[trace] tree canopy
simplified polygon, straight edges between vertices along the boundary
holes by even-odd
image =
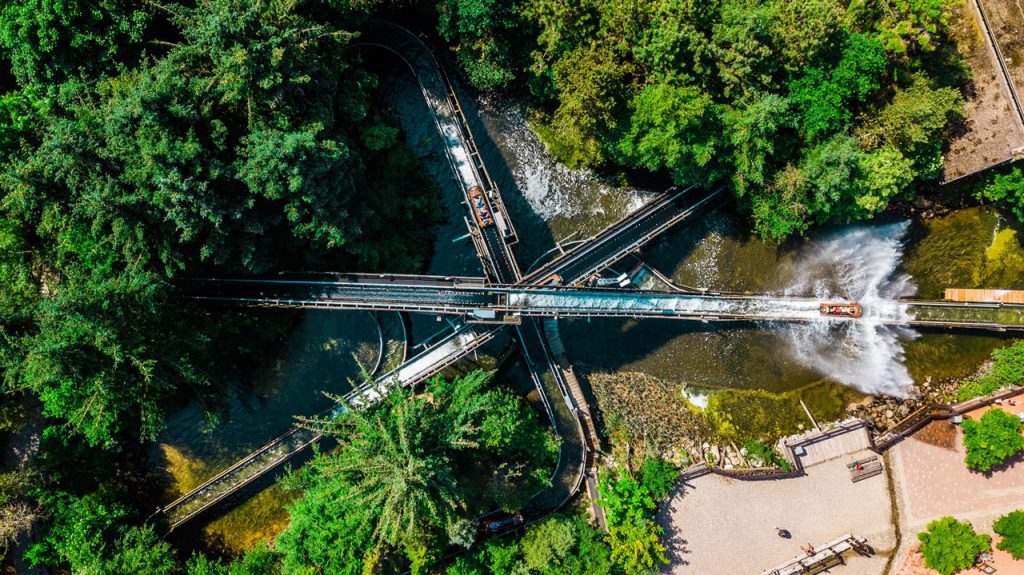
[[[964,444],[967,450],[966,463],[969,469],[988,473],[993,467],[1001,464],[1024,449],[1024,437],[1021,433],[1022,427],[1020,419],[998,408],[988,410],[978,421],[966,418],[962,424],[964,432]]]
[[[440,5],[442,35],[454,43],[469,80],[482,89],[523,87],[533,94],[534,126],[553,154],[569,166],[662,173],[678,185],[728,183],[762,236],[779,239],[806,231],[813,224],[862,220],[886,208],[892,200],[906,197],[915,181],[935,177],[941,167],[943,145],[959,120],[963,100],[958,90],[924,70],[960,68],[954,51],[936,49],[944,43],[957,1],[922,0],[845,3],[837,0],[785,1],[722,0],[700,3],[676,0],[630,3],[619,0],[593,0],[568,6],[554,0],[508,0],[504,2],[446,1]],[[500,69],[500,75],[479,73],[481,69]],[[466,59],[467,45],[475,45],[470,60]],[[514,22],[518,33],[507,34]]]
[[[473,519],[483,510],[501,507],[513,512],[549,478],[557,451],[531,410],[506,390],[490,387],[491,373],[476,371],[454,379],[433,378],[419,395],[399,387],[389,392],[383,401],[364,411],[352,408],[335,418],[304,423],[333,437],[340,443],[338,449],[320,456],[290,479],[291,486],[304,494],[291,510],[291,523],[278,542],[286,571],[317,570],[334,573],[360,573],[400,550],[411,563],[414,571],[424,566],[445,543],[469,547],[475,539],[477,527]]]
[[[926,567],[936,570],[942,575],[949,575],[972,566],[979,554],[990,549],[990,536],[976,534],[970,523],[958,521],[953,517],[947,516],[930,522],[927,527],[927,531],[918,534],[918,538],[921,542],[921,552],[925,559]]]
[[[208,393],[219,375],[211,344],[251,320],[171,306],[177,281],[197,275],[264,272],[288,266],[417,270],[427,254],[430,224],[438,218],[438,198],[416,158],[374,104],[375,78],[347,45],[367,8],[355,7],[331,18],[314,18],[306,2],[250,2],[242,0],[205,0],[196,4],[14,0],[5,4],[0,32],[0,49],[10,60],[18,86],[0,96],[0,152],[5,158],[0,174],[0,314],[0,361],[5,389],[29,391],[41,400],[46,414],[97,446],[111,447],[127,439],[150,440],[161,429],[165,410],[177,393]]]

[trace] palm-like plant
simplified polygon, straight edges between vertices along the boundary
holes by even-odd
[[[394,545],[421,534],[431,525],[447,531],[459,521],[466,505],[459,491],[450,456],[452,450],[475,446],[480,420],[486,409],[486,400],[476,393],[488,381],[489,373],[473,373],[453,381],[436,379],[428,384],[429,394],[417,396],[408,390],[397,386],[389,391],[379,390],[385,399],[368,409],[360,409],[342,398],[336,398],[344,408],[339,416],[327,419],[302,419],[301,425],[338,439],[340,447],[335,453],[319,458],[315,465],[316,473],[344,485],[344,497],[372,509],[378,518],[374,535],[378,542]]]

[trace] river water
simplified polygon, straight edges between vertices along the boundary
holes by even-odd
[[[844,325],[784,326],[765,324],[704,325],[670,321],[562,320],[561,331],[569,355],[579,373],[640,371],[701,389],[759,389],[777,392],[811,389],[853,401],[859,392],[905,395],[927,377],[961,376],[974,370],[1003,339],[986,335],[923,333],[862,323]],[[987,208],[973,208],[929,221],[891,221],[819,230],[806,239],[776,246],[752,236],[743,218],[725,208],[655,243],[641,254],[642,259],[681,285],[731,291],[802,295],[863,301],[909,295],[940,298],[942,287],[1023,287],[1020,272],[996,270],[990,261],[995,244],[1020,251],[1019,239],[1006,236],[1020,227]],[[376,322],[369,314],[321,311],[305,313],[276,354],[257,369],[255,381],[236,381],[212,431],[198,403],[169,418],[167,429],[155,446],[153,460],[166,485],[165,503],[290,427],[295,415],[316,413],[330,402],[320,392],[342,393],[359,373],[354,352],[363,363],[375,363],[380,340]],[[516,253],[524,271],[563,242],[592,235],[646,202],[662,190],[636,188],[556,163],[530,128],[524,110],[512,101],[463,97],[463,103],[486,164],[503,195],[520,238]],[[376,63],[383,100],[400,123],[406,137],[440,185],[449,220],[435,228],[435,253],[427,273],[480,275],[479,263],[467,239],[462,199],[415,81],[398,61],[382,55]],[[234,553],[271,537],[287,524],[286,494],[272,487],[230,512],[200,526],[207,545]],[[415,317],[412,323],[414,341],[424,340],[445,325],[431,317]],[[506,376],[518,387],[523,372],[513,367]],[[393,327],[384,331],[386,340],[400,339]]]

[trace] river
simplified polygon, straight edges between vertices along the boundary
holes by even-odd
[[[873,326],[839,329],[761,324],[709,325],[667,321],[562,320],[562,338],[578,373],[640,371],[701,390],[757,389],[780,393],[804,389],[854,402],[863,393],[907,394],[927,377],[961,376],[974,370],[1004,339],[987,335],[924,333]],[[1023,287],[1020,271],[996,269],[994,251],[1022,252],[1014,233],[1020,227],[989,208],[972,208],[927,221],[886,221],[818,230],[807,239],[776,246],[753,237],[745,220],[727,207],[655,243],[642,253],[643,260],[680,284],[713,289],[856,299],[898,295],[941,296],[942,287]],[[195,485],[254,448],[288,429],[295,415],[316,413],[330,402],[320,392],[342,393],[358,371],[353,352],[365,363],[375,363],[380,342],[374,317],[359,312],[305,312],[275,356],[268,358],[253,381],[235,381],[212,430],[197,403],[174,415],[154,449],[153,461],[167,486],[164,502]],[[531,129],[521,106],[495,98],[462,99],[485,162],[502,192],[522,242],[515,249],[523,270],[564,242],[591,235],[643,204],[661,190],[639,189],[580,170],[569,170],[552,159]],[[373,65],[381,77],[381,97],[400,123],[406,137],[441,186],[449,221],[436,227],[435,253],[427,273],[479,275],[479,264],[465,235],[461,191],[456,188],[434,127],[412,76],[393,57],[381,56]],[[270,538],[287,523],[286,494],[274,486],[231,511],[199,526],[207,547],[233,553]],[[413,318],[413,340],[422,341],[443,326],[431,316]],[[385,320],[385,341],[398,341],[397,321]],[[505,376],[510,384],[522,387],[523,371],[511,368]]]

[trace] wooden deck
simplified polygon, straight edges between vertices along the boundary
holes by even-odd
[[[1024,290],[975,289],[946,288],[944,299],[948,301],[967,302],[1001,303],[1014,304],[1024,304]]]

